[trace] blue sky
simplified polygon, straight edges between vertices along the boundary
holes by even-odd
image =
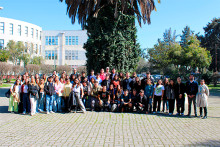
[[[151,47],[156,43],[158,38],[162,38],[163,32],[171,27],[172,29],[177,31],[177,34],[180,34],[183,29],[186,25],[190,26],[192,30],[196,33],[200,32],[202,34],[204,33],[203,28],[215,17],[220,17],[220,0],[161,0],[161,4],[156,3],[157,8],[157,12],[152,12],[151,19],[151,25],[143,24],[141,29],[137,24],[138,34],[138,41],[142,48],[146,48]],[[41,26],[45,30],[78,30],[82,27],[77,23],[72,26],[71,21],[66,14],[66,6],[64,2],[62,3],[57,0],[0,0],[0,7],[4,7],[4,9],[0,11],[0,17],[6,17],[16,19],[32,23]]]

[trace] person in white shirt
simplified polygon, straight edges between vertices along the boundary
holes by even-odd
[[[156,111],[156,107],[157,109],[157,113],[158,113],[160,112],[161,100],[163,100],[164,90],[164,86],[162,85],[162,81],[160,78],[157,83],[154,87],[154,91],[153,98],[154,101],[153,106],[153,112],[155,115]]]

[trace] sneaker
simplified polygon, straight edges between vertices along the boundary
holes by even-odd
[[[181,113],[181,116],[184,116],[184,113]]]
[[[86,111],[83,111],[83,114],[86,114]]]
[[[172,114],[173,113],[169,113],[170,117]]]
[[[21,113],[24,115],[27,113],[25,112]]]
[[[52,114],[56,112],[50,111],[51,115]]]
[[[202,115],[198,116],[201,118],[204,116]]]
[[[207,116],[205,116],[201,119],[207,119]]]

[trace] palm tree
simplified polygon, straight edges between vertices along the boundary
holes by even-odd
[[[140,26],[141,26],[141,19],[145,25],[146,21],[149,25],[150,23],[150,16],[152,11],[154,10],[156,11],[154,0],[65,0],[65,2],[67,5],[67,12],[73,24],[75,23],[76,16],[78,18],[78,22],[82,25],[83,29],[89,16],[92,16],[97,17],[98,14],[100,10],[106,7],[111,5],[115,8],[115,12],[114,15],[117,19],[118,13],[118,11],[120,11],[124,14],[129,14],[136,15],[138,21]],[[64,0],[59,0],[63,3]],[[158,0],[158,3],[160,3],[160,0]]]

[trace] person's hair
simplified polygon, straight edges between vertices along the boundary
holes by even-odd
[[[160,79],[162,81],[160,78],[157,82],[156,87],[158,87]],[[161,85],[163,84],[162,82]]]
[[[199,81],[203,81],[206,82],[204,81],[206,80],[202,79]]]
[[[118,85],[117,86],[117,92],[119,90],[121,90],[121,88],[120,84]],[[120,89],[119,88],[120,86]]]
[[[195,75],[191,74],[188,76],[192,76],[195,77],[193,76]]]
[[[169,85],[173,88],[175,85],[175,81],[172,79],[170,79]],[[173,81],[173,85],[171,85],[171,81]]]
[[[150,70],[149,72],[148,70],[146,74],[150,74]]]
[[[135,88],[131,91],[137,91]]]
[[[86,73],[84,72],[86,71],[82,71],[82,74]]]
[[[91,71],[92,72],[94,72],[93,68]]]
[[[125,89],[124,92],[126,92],[127,91],[128,93],[128,89]]]
[[[165,78],[163,82],[163,85],[169,85],[169,79],[167,83],[166,84],[166,79],[167,79],[169,78]]]
[[[94,77],[92,77],[91,79],[91,83],[93,78],[94,84],[96,81],[94,78]]]
[[[144,90],[142,89],[141,88],[140,93],[144,93]]]
[[[95,83],[97,83],[99,82],[95,80],[94,84]]]

